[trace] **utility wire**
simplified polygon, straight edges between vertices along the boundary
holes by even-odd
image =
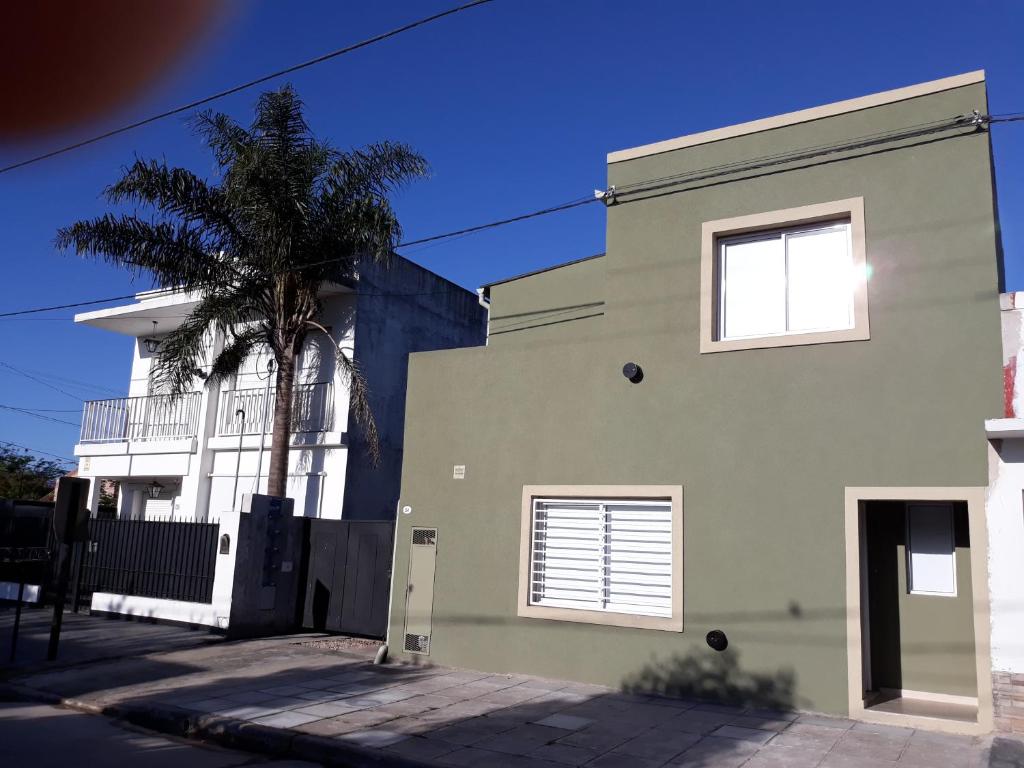
[[[0,444],[12,446],[31,453],[48,456],[59,459],[63,462],[71,464],[78,464],[77,460],[40,450],[30,448],[17,443],[5,440],[0,440]]]
[[[72,394],[61,388],[47,382],[20,369],[4,361],[0,361],[0,366],[9,370],[15,373],[56,391],[78,401],[82,401],[82,398]]]
[[[583,205],[598,202],[595,197],[585,197],[547,208],[484,224],[397,244],[396,249],[470,234],[579,207]],[[88,306],[136,298],[137,293],[103,298],[0,313],[0,319],[31,314]],[[281,271],[280,274],[336,262],[341,259],[333,258],[297,266],[291,269]],[[163,295],[178,292],[179,288],[162,288],[149,292],[154,295]],[[426,295],[439,292],[403,294],[397,293],[393,295],[404,296]]]
[[[56,418],[32,411],[33,410],[8,405],[0,404],[0,409],[21,413],[39,419],[57,423],[64,424],[80,428],[81,424],[62,419]]]
[[[892,142],[925,136],[953,128],[992,123],[1024,121],[1023,113],[1002,115],[963,115],[885,132],[867,135],[843,142],[821,145],[768,155],[750,160],[733,162],[673,175],[656,178],[619,186],[614,190],[614,194],[637,194],[659,190],[720,176],[755,170],[847,151],[853,151]],[[558,205],[484,224],[400,243],[395,248],[409,247],[467,235],[538,217],[569,210],[600,201],[595,197],[583,197]],[[5,318],[131,299],[135,298],[136,294],[125,295],[0,313],[0,318]],[[281,273],[332,263],[340,259],[327,259],[299,266]],[[151,292],[155,294],[166,294],[177,292],[178,288],[164,288]],[[398,295],[421,295],[417,294],[393,294]]]
[[[423,18],[303,62],[281,69],[188,103],[88,138],[0,168],[1,174],[75,150],[152,123],[193,109],[274,79],[321,63],[385,40],[440,19],[494,1],[492,0],[474,0],[469,2]]]

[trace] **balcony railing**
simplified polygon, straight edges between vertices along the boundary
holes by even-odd
[[[276,399],[274,391],[262,388],[228,390],[221,393],[217,424],[217,436],[228,436],[266,434],[272,432],[274,406]],[[333,429],[333,387],[331,382],[318,382],[312,384],[296,386],[294,391],[291,429],[292,433],[327,431]],[[245,414],[239,416],[239,409]]]
[[[200,407],[200,392],[195,392],[176,397],[166,395],[120,398],[104,400],[88,401],[84,404],[80,438],[80,443],[111,443],[115,442],[167,440],[195,437],[197,433]]]

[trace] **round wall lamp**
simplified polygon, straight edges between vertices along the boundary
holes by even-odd
[[[724,651],[728,646],[728,641],[727,637],[723,631],[716,629],[707,633],[706,637],[706,641],[709,647],[716,651]]]
[[[628,362],[623,366],[622,373],[626,379],[633,383],[638,383],[642,380],[644,375],[641,367],[637,364],[633,362]]]

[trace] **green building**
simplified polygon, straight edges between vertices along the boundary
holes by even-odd
[[[612,153],[608,156],[607,253],[490,284],[481,291],[490,306],[488,346],[412,354],[389,641],[393,654],[412,660],[501,672],[527,673],[653,692],[906,723],[918,721],[949,730],[988,731],[992,722],[985,557],[986,417],[1001,413],[1000,258],[994,191],[984,74],[977,72]]]

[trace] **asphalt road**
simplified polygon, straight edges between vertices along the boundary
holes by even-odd
[[[291,760],[275,760],[265,757],[162,736],[121,724],[103,717],[38,704],[0,703],[0,764],[7,766],[30,766],[34,768],[66,768],[70,765],[85,765],[91,768],[113,768],[145,766],[149,768],[233,768],[237,766],[265,766],[269,768],[317,768],[316,764]]]

